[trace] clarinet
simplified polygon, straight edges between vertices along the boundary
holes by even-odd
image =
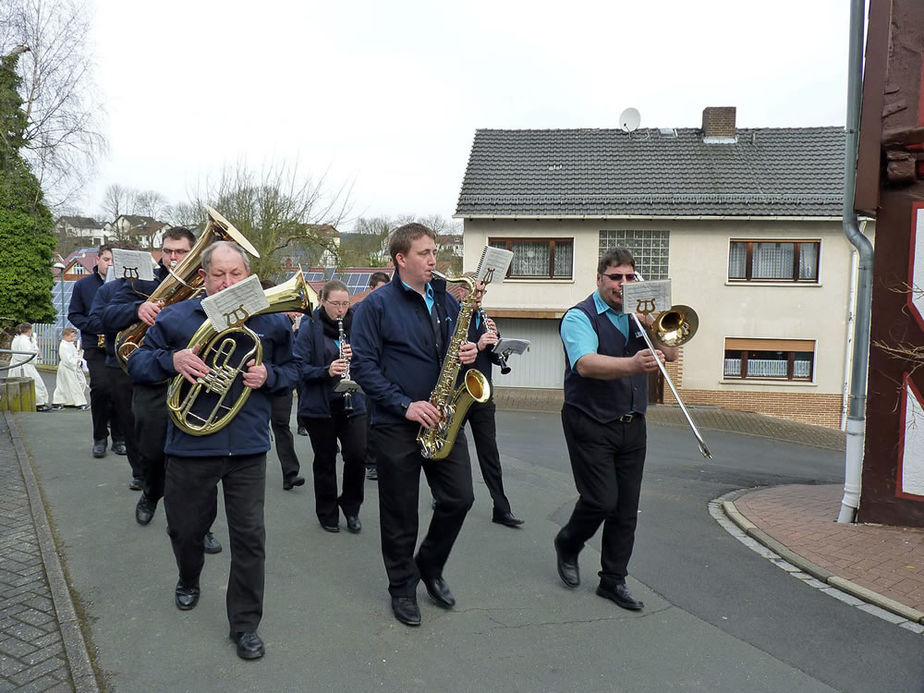
[[[496,354],[501,374],[507,375],[511,370],[507,363],[506,358],[504,354]],[[496,334],[497,334],[497,330],[489,327],[487,315],[481,307],[479,310],[482,322],[484,322],[486,329]]]
[[[345,348],[347,344],[343,324],[342,318],[338,318],[339,346],[339,359],[345,359]],[[352,397],[351,391],[347,390],[344,394],[344,412],[353,412]],[[341,376],[341,383],[350,382],[349,365],[349,360],[347,360],[347,368]]]

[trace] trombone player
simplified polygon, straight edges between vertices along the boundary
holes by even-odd
[[[648,374],[659,371],[659,362],[676,360],[677,349],[662,345],[654,351],[648,349],[644,339],[623,309],[623,284],[637,280],[634,257],[626,248],[612,248],[598,262],[596,291],[565,313],[559,330],[566,356],[562,424],[579,497],[570,518],[554,540],[558,572],[565,586],[574,589],[580,584],[578,553],[603,523],[600,581],[596,593],[625,609],[640,610],[645,605],[631,594],[626,585],[627,567],[633,548],[647,440],[645,414],[648,398]],[[652,320],[640,315],[641,322],[650,329]]]
[[[270,394],[292,390],[298,377],[298,363],[292,354],[292,332],[289,319],[283,314],[255,314],[245,324],[259,336],[263,353],[263,362],[242,364],[240,389],[250,388],[251,393],[234,418],[233,424],[204,435],[190,435],[171,419],[167,429],[164,504],[179,575],[175,591],[175,605],[183,611],[196,607],[200,595],[199,580],[204,561],[203,538],[210,525],[219,480],[222,484],[232,555],[226,602],[232,640],[241,659],[262,658],[265,646],[256,631],[262,617],[264,581],[265,545],[264,506],[266,453],[269,448]],[[128,370],[137,382],[155,383],[181,375],[190,382],[207,375],[211,368],[198,356],[199,344],[189,348],[190,339],[207,318],[198,297],[165,306],[146,335],[143,343],[128,359]],[[217,241],[202,251],[200,275],[204,278],[205,295],[210,296],[249,277],[249,257],[235,242]],[[238,343],[236,353],[249,347]]]

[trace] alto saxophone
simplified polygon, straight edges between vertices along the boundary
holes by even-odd
[[[476,305],[474,280],[468,277],[449,278],[433,270],[433,276],[451,283],[465,283],[468,287],[468,296],[462,300],[455,328],[451,337],[436,386],[431,394],[429,402],[440,411],[441,417],[438,423],[429,428],[421,426],[417,438],[423,457],[430,459],[444,459],[449,455],[470,406],[475,402],[484,403],[490,398],[491,386],[486,376],[476,369],[466,371],[464,381],[459,387],[455,387],[461,365],[459,354],[461,347],[467,340],[469,326]]]

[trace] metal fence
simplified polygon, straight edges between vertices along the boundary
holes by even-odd
[[[33,334],[41,352],[39,358],[37,359],[38,363],[49,365],[57,365],[59,361],[59,353],[60,335],[63,328],[53,324],[33,323]]]

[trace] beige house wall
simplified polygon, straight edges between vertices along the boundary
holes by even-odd
[[[570,280],[509,280],[489,286],[484,305],[488,313],[513,310],[545,312],[550,320],[594,291],[600,230],[661,230],[670,232],[669,265],[673,302],[691,305],[699,314],[700,326],[697,336],[683,348],[682,364],[671,374],[685,402],[759,412],[829,426],[839,427],[848,360],[849,316],[853,314],[851,289],[855,272],[852,246],[846,241],[840,220],[757,219],[733,218],[728,219],[508,220],[464,220],[465,269],[474,269],[489,237],[574,239],[574,277]],[[818,284],[730,282],[726,279],[730,239],[820,240]],[[816,344],[813,382],[738,380],[723,378],[725,338],[812,339]],[[671,402],[670,390],[665,387],[665,402]],[[871,223],[865,231],[872,238]]]

